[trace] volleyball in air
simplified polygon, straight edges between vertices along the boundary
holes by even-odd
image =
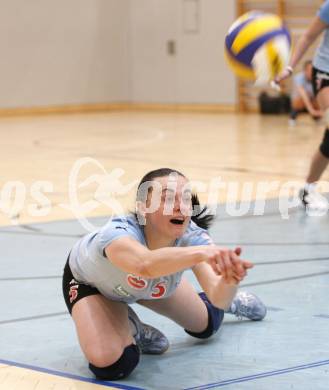
[[[288,29],[285,27],[281,18],[273,14],[256,11],[251,11],[238,18],[232,25],[229,30],[225,39],[225,56],[230,67],[237,76],[243,78],[251,80],[255,80],[258,85],[266,84],[282,71],[289,63],[291,47],[291,38]]]

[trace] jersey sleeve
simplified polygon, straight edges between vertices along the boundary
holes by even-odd
[[[187,231],[180,242],[181,247],[182,246],[191,246],[206,245],[210,245],[214,244],[213,240],[212,239],[206,230],[199,227],[194,223],[192,221]]]
[[[322,5],[319,10],[317,14],[324,23],[329,24],[329,0],[326,0]]]
[[[205,231],[201,231],[192,235],[189,241],[191,246],[206,245],[213,245],[214,243],[212,239],[209,234]]]
[[[99,241],[102,251],[110,244],[115,240],[122,237],[130,237],[140,242],[142,241],[142,235],[137,225],[134,224],[125,217],[115,217],[102,228],[99,232]]]
[[[304,77],[302,73],[298,73],[298,75],[297,73],[293,79],[293,81],[295,86],[304,86],[305,82],[304,84]]]

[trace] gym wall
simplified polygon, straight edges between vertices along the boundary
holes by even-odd
[[[120,103],[193,103],[234,105],[236,100],[235,80],[225,63],[223,56],[223,45],[225,33],[236,16],[235,0],[75,0],[65,1],[35,0],[27,1],[12,0],[4,3],[0,14],[1,76],[0,109],[44,107],[64,105],[78,105]]]

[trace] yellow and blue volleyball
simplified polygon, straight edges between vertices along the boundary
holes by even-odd
[[[245,14],[238,18],[232,25],[229,30],[225,39],[225,56],[230,67],[237,76],[247,79],[256,80],[261,83],[266,82],[272,79],[284,69],[289,63],[291,47],[291,37],[289,31],[284,25],[282,19],[276,15],[257,11],[253,11]]]

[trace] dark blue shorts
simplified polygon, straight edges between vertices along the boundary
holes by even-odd
[[[76,280],[73,275],[69,265],[69,261],[68,259],[64,268],[62,283],[63,294],[66,305],[71,315],[72,309],[75,303],[77,303],[81,299],[90,295],[101,294],[97,288]]]

